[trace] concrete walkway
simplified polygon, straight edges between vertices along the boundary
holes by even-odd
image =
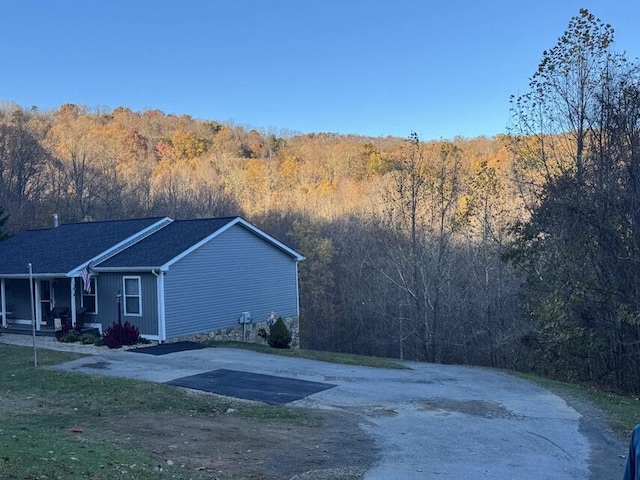
[[[67,343],[59,342],[54,336],[36,336],[36,349],[40,348],[44,349],[82,353],[89,355],[95,355],[108,351],[108,347],[98,347],[94,345],[84,345],[77,343]],[[0,328],[0,344],[14,345],[18,346],[33,347],[33,337],[29,335],[13,334],[3,333]]]
[[[54,367],[61,370],[161,382],[220,369],[266,374],[338,385],[290,404],[304,407],[347,411],[360,418],[362,427],[376,441],[380,459],[364,478],[369,480],[394,479],[442,479],[483,478],[495,480],[528,478],[539,480],[615,480],[622,477],[627,444],[614,441],[598,428],[584,428],[588,420],[561,398],[542,388],[502,372],[479,368],[444,365],[406,363],[408,370],[391,370],[331,364],[322,362],[261,354],[250,351],[219,348],[201,349],[155,356],[123,351],[110,351],[103,347],[59,344],[55,339],[38,339],[40,348],[51,348],[93,355]],[[0,335],[0,342],[31,346],[31,338],[18,339],[13,335]]]

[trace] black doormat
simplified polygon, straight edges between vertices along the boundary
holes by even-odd
[[[160,355],[198,349],[209,348],[205,345],[200,343],[184,341],[185,342],[164,343],[151,346],[138,348],[129,350],[131,352],[149,354],[158,356]]]
[[[307,381],[269,375],[223,369],[219,369],[200,374],[181,378],[166,382],[168,384],[238,398],[257,401],[272,404],[282,405],[337,386],[332,384]]]

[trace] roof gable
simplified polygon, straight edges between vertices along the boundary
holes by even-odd
[[[114,256],[96,265],[97,269],[155,268],[159,268],[193,246],[233,221],[235,217],[192,220],[176,220]]]
[[[157,231],[118,254],[94,266],[96,270],[155,269],[167,269],[171,265],[234,225],[240,225],[265,241],[289,255],[297,261],[304,260],[304,257],[240,217],[219,218],[188,220],[176,220]]]

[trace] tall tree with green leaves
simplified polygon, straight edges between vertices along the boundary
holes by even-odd
[[[527,284],[522,305],[538,329],[539,365],[545,372],[572,378],[601,382],[625,391],[638,390],[638,356],[640,308],[640,252],[637,248],[637,206],[639,190],[635,187],[639,156],[638,129],[638,67],[613,51],[613,28],[583,9],[570,22],[567,30],[551,50],[546,51],[530,83],[530,92],[513,100],[516,130],[513,137],[517,158],[514,171],[531,216],[517,227],[518,238],[511,253],[511,259],[528,273]]]

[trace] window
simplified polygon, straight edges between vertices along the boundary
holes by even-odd
[[[85,313],[96,314],[97,312],[97,277],[91,277],[90,282],[90,291],[88,292],[83,289],[82,293],[81,302],[81,306],[85,308]]]
[[[123,279],[124,303],[124,315],[128,315],[141,316],[141,281],[140,277],[126,276]]]

